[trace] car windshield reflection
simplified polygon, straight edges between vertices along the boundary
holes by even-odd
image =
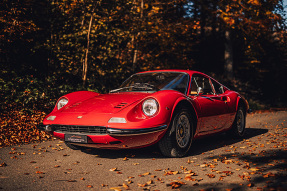
[[[188,74],[184,73],[176,72],[154,72],[152,73],[142,73],[133,75],[129,78],[117,89],[111,90],[110,93],[121,92],[156,92],[162,90],[175,90],[180,92],[184,94],[186,94],[188,85],[189,78]]]

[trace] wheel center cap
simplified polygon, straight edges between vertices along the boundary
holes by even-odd
[[[180,132],[180,136],[182,136],[184,131],[182,127],[180,127],[179,134]]]

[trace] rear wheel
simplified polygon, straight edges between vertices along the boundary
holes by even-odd
[[[236,137],[241,138],[243,137],[245,133],[246,121],[246,111],[245,113],[244,108],[243,106],[239,106],[238,108],[234,122],[232,126],[232,129],[230,130],[232,134]]]
[[[170,128],[167,131],[164,136],[160,141],[159,143],[159,147],[163,155],[170,157],[182,157],[187,154],[190,148],[192,142],[193,136],[193,123],[192,118],[190,112],[186,109],[183,108],[178,111],[173,118],[171,124]]]

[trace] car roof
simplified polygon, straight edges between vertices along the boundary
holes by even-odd
[[[184,70],[174,69],[170,69],[168,70],[155,70],[140,72],[138,73],[145,73],[160,72],[181,72],[189,74],[191,76],[194,74],[200,74],[205,76],[209,76],[205,74],[197,71],[191,70]]]
[[[137,73],[137,74],[144,73],[162,72],[179,72],[186,73],[191,76],[193,76],[193,74],[199,74],[203,76],[207,77],[213,80],[223,86],[227,89],[229,90],[229,88],[223,85],[219,82],[210,76],[201,72],[196,71],[192,70],[187,70],[173,69],[170,69],[166,70],[157,70],[145,71]]]

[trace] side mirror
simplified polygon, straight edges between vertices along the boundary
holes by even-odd
[[[203,94],[203,89],[200,87],[198,87],[197,90],[197,95]]]

